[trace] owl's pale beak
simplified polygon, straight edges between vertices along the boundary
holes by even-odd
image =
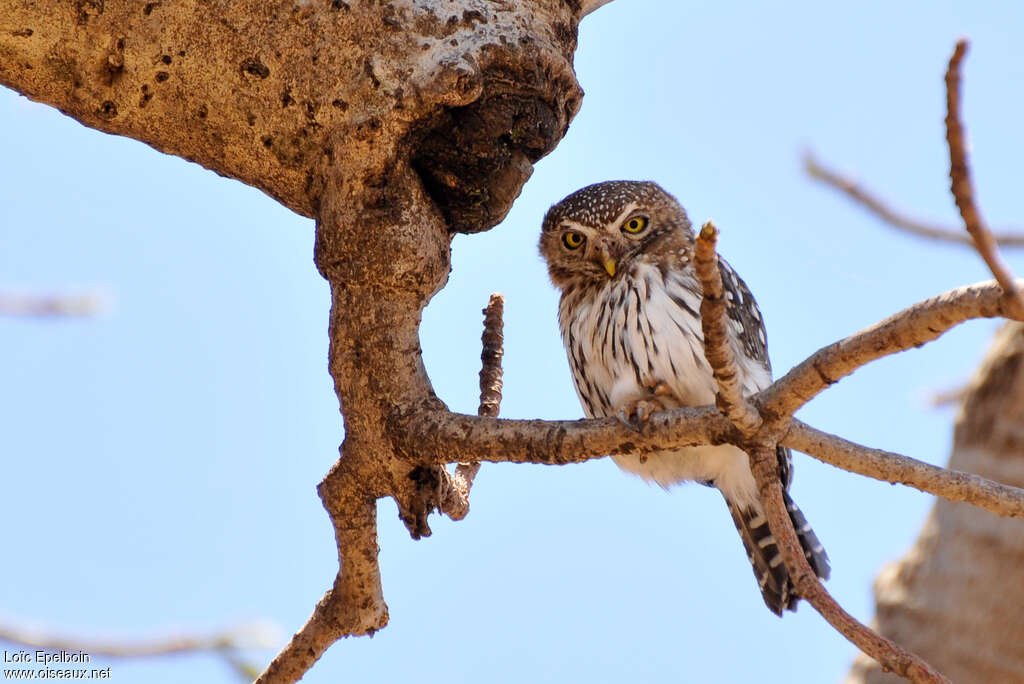
[[[616,272],[617,258],[613,256],[611,246],[606,242],[602,242],[599,247],[600,253],[600,262],[610,277],[614,277]]]
[[[602,264],[610,277],[614,277],[616,270],[616,261],[611,258],[605,258],[602,260]]]

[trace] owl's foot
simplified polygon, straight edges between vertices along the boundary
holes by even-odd
[[[652,395],[648,397],[630,402],[623,406],[618,412],[617,416],[626,426],[637,432],[641,432],[644,424],[649,420],[651,414],[658,411],[663,411],[667,408],[659,398],[657,394],[652,391]]]
[[[659,381],[650,381],[645,387],[655,396],[667,396],[671,394],[671,390],[665,382]]]

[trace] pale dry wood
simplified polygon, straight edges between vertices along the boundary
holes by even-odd
[[[428,458],[437,463],[457,463],[468,454],[483,462],[564,465],[582,462],[614,454],[643,453],[676,447],[726,443],[740,438],[739,433],[714,406],[696,408],[690,407],[652,414],[639,434],[615,418],[552,421],[537,420],[496,419],[430,410],[417,411],[398,418],[399,429],[394,437],[396,448],[408,458]]]
[[[973,240],[977,250],[1004,291],[1010,308],[1018,320],[1024,319],[1024,297],[1009,268],[1001,257],[995,238],[983,219],[975,199],[966,146],[966,133],[960,118],[960,87],[961,81],[960,68],[968,47],[967,39],[960,39],[949,62],[945,77],[947,109],[945,120],[947,145],[949,149],[951,190],[965,226]]]
[[[804,169],[810,177],[845,194],[849,198],[875,215],[890,226],[917,236],[940,241],[954,243],[974,248],[974,242],[970,235],[946,225],[928,222],[912,217],[897,210],[854,179],[826,166],[809,150],[803,154]],[[992,235],[1000,247],[1024,247],[1024,231],[1008,229]]]
[[[704,344],[704,354],[712,369],[717,386],[716,403],[723,412],[740,431],[748,436],[756,432],[763,422],[759,413],[743,395],[737,363],[728,336],[729,323],[726,311],[727,305],[716,250],[718,231],[712,222],[708,221],[702,227],[695,240],[694,255],[694,267],[702,289],[700,313]]]

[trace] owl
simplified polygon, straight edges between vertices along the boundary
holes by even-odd
[[[558,318],[577,393],[587,417],[616,416],[638,430],[653,411],[715,403],[716,383],[704,353],[700,309],[702,291],[692,263],[695,239],[686,212],[676,199],[653,182],[612,181],[586,186],[550,208],[543,221],[539,247],[554,285],[561,291]],[[776,614],[796,609],[798,597],[767,523],[746,453],[731,445],[687,447],[646,454],[612,456],[619,468],[666,487],[689,480],[717,488],[723,495],[750,560],[765,603]],[[729,334],[744,395],[754,394],[772,383],[765,329],[758,307],[746,285],[724,260],[718,259],[728,306]],[[790,450],[778,448],[779,471],[785,502],[809,563],[819,577],[827,579],[830,569],[826,553],[788,492],[792,473]]]

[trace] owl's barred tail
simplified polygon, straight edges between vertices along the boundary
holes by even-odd
[[[799,597],[795,592],[794,584],[782,560],[781,554],[770,530],[766,516],[758,510],[751,509],[740,511],[731,503],[727,502],[734,522],[739,532],[751,563],[765,602],[771,611],[780,616],[785,609],[795,611]],[[785,490],[783,492],[784,501],[804,552],[812,569],[819,578],[826,580],[831,572],[827,554],[799,508]]]

